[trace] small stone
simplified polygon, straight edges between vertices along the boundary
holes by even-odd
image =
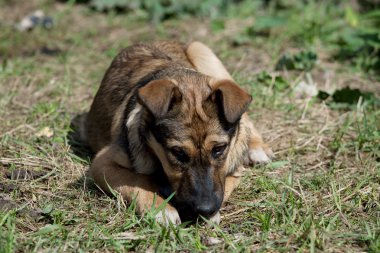
[[[207,246],[211,246],[219,244],[223,242],[223,240],[218,238],[212,237],[206,237],[206,236],[202,238],[203,243]]]
[[[53,136],[54,132],[53,131],[50,127],[45,127],[43,128],[38,132],[36,134],[37,137],[45,137],[49,138]]]
[[[46,29],[50,29],[52,28],[54,24],[53,22],[53,18],[48,16],[45,16],[42,10],[36,10],[36,11],[24,17],[16,26],[16,28],[20,31],[30,31],[34,29],[35,27],[40,25],[44,28]]]
[[[318,95],[318,90],[315,84],[313,83],[308,83],[304,81],[300,81],[294,89],[294,91],[297,97],[305,98],[309,97],[313,97],[317,95]]]
[[[50,29],[52,28],[54,23],[53,24],[53,19],[50,17],[44,17],[42,20],[42,26],[46,29]]]

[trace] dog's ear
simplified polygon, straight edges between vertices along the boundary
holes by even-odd
[[[165,115],[169,110],[173,104],[181,99],[181,95],[178,89],[174,83],[169,80],[163,80],[155,80],[150,82],[143,87],[138,90],[137,97],[140,103],[146,107],[157,119]]]
[[[218,104],[220,103],[226,120],[230,123],[235,123],[242,115],[247,109],[252,99],[252,97],[235,83],[233,81],[225,79],[225,80],[212,81],[211,85],[210,85],[213,91],[211,95],[212,98],[215,99]]]

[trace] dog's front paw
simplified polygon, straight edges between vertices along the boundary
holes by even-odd
[[[167,207],[157,213],[155,217],[156,221],[166,226],[167,226],[171,223],[177,225],[181,223],[181,220],[178,212],[174,207],[168,206]]]
[[[266,163],[270,162],[274,155],[271,149],[266,147],[258,147],[249,150],[249,159],[251,163]]]
[[[209,219],[210,221],[218,225],[219,224],[221,220],[221,216],[219,211],[211,217]]]

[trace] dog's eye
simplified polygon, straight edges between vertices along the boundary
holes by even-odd
[[[181,148],[177,147],[172,147],[174,148],[170,148],[170,152],[176,157],[176,159],[182,163],[190,162],[189,161],[190,159],[186,152]]]
[[[225,145],[215,146],[212,150],[212,156],[213,158],[217,158],[221,156],[224,152],[227,146],[226,143]]]

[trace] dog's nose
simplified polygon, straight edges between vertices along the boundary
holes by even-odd
[[[207,218],[211,216],[217,211],[215,205],[212,203],[203,203],[195,206],[195,212],[198,214],[203,216]]]

